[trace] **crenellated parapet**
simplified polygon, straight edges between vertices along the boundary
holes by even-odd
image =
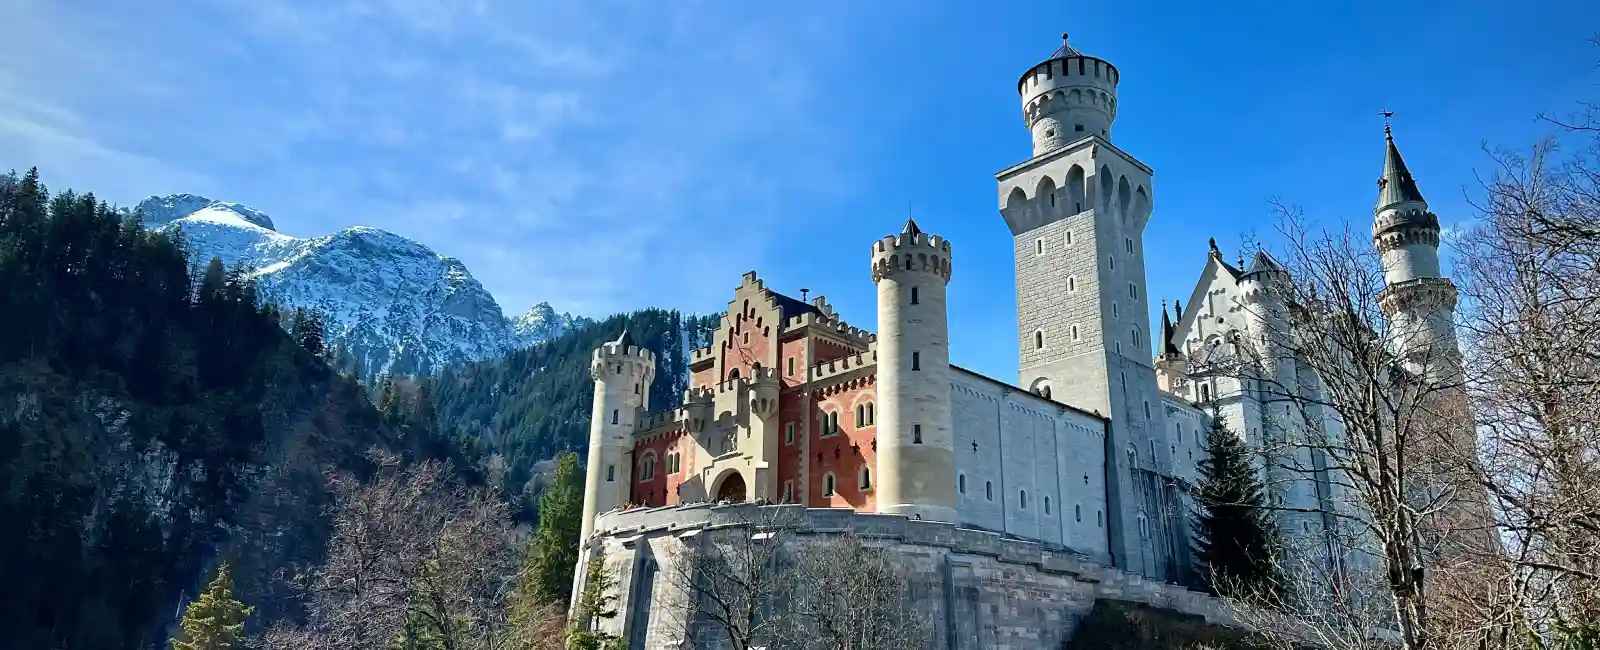
[[[1380,254],[1385,253],[1411,245],[1425,245],[1437,248],[1441,243],[1441,232],[1436,216],[1428,212],[1427,217],[1432,217],[1431,222],[1420,221],[1382,226],[1375,224],[1373,240],[1376,248]]]
[[[826,382],[841,376],[856,372],[868,367],[876,365],[877,361],[876,343],[872,343],[867,350],[817,364],[812,367],[812,381],[817,382]]]
[[[590,369],[591,378],[601,380],[609,376],[630,375],[643,375],[648,377],[644,379],[646,386],[653,377],[655,368],[655,360],[653,352],[635,345],[627,345],[616,342],[609,342],[596,349],[593,354]]]
[[[913,231],[885,237],[874,243],[872,253],[872,276],[875,283],[888,276],[904,273],[927,273],[940,277],[947,283],[951,280],[952,266],[951,259],[952,249],[949,241],[939,236],[917,231]]]

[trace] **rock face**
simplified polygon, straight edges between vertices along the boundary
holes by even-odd
[[[145,198],[136,209],[151,228],[181,232],[192,260],[197,265],[217,256],[229,267],[243,264],[257,281],[262,298],[283,307],[300,307],[322,314],[328,344],[348,355],[362,379],[370,381],[385,374],[430,374],[447,365],[499,357],[512,350],[546,340],[587,319],[557,313],[545,302],[515,320],[506,318],[499,305],[458,259],[439,255],[418,242],[375,228],[356,226],[323,237],[299,238],[277,232],[268,216],[247,206],[186,194]]]

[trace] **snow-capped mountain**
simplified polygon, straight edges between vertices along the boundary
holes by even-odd
[[[322,314],[328,344],[349,353],[363,377],[370,380],[385,374],[427,374],[449,364],[495,358],[517,348],[538,343],[587,320],[564,314],[558,316],[548,304],[540,303],[519,319],[506,319],[499,305],[459,260],[439,255],[420,243],[380,229],[356,226],[323,237],[299,238],[276,232],[268,215],[239,204],[219,202],[193,195],[152,196],[135,207],[151,227],[181,232],[195,265],[218,256],[226,266],[245,265],[256,279],[263,299],[284,307],[302,307]]]

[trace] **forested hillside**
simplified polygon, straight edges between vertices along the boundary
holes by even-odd
[[[585,458],[594,383],[588,370],[593,351],[605,342],[615,340],[626,327],[635,342],[655,352],[659,365],[649,398],[654,412],[678,405],[688,385],[687,350],[707,346],[721,316],[682,315],[677,311],[646,309],[577,328],[552,341],[515,351],[500,359],[445,369],[429,387],[436,399],[440,430],[496,471],[503,471],[508,491],[532,494],[526,490],[538,463],[570,449]]]
[[[252,626],[297,613],[274,574],[285,567],[317,562],[328,537],[326,471],[340,469],[364,475],[368,448],[431,450],[428,431],[413,413],[394,413],[386,423],[355,382],[329,370],[312,327],[297,327],[298,341],[278,325],[280,317],[271,306],[259,306],[252,284],[214,262],[195,278],[181,241],[149,231],[88,194],[50,193],[33,173],[0,175],[0,521],[6,522],[0,537],[0,648],[106,648],[163,646],[176,612],[197,592],[214,566],[229,560],[239,597],[257,607]]]

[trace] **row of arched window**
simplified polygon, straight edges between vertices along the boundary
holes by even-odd
[[[873,486],[872,471],[870,467],[864,465],[859,468],[857,473],[858,483],[858,491],[864,491],[871,490]],[[822,497],[833,497],[837,492],[837,480],[834,472],[827,472],[823,475],[822,488]]]

